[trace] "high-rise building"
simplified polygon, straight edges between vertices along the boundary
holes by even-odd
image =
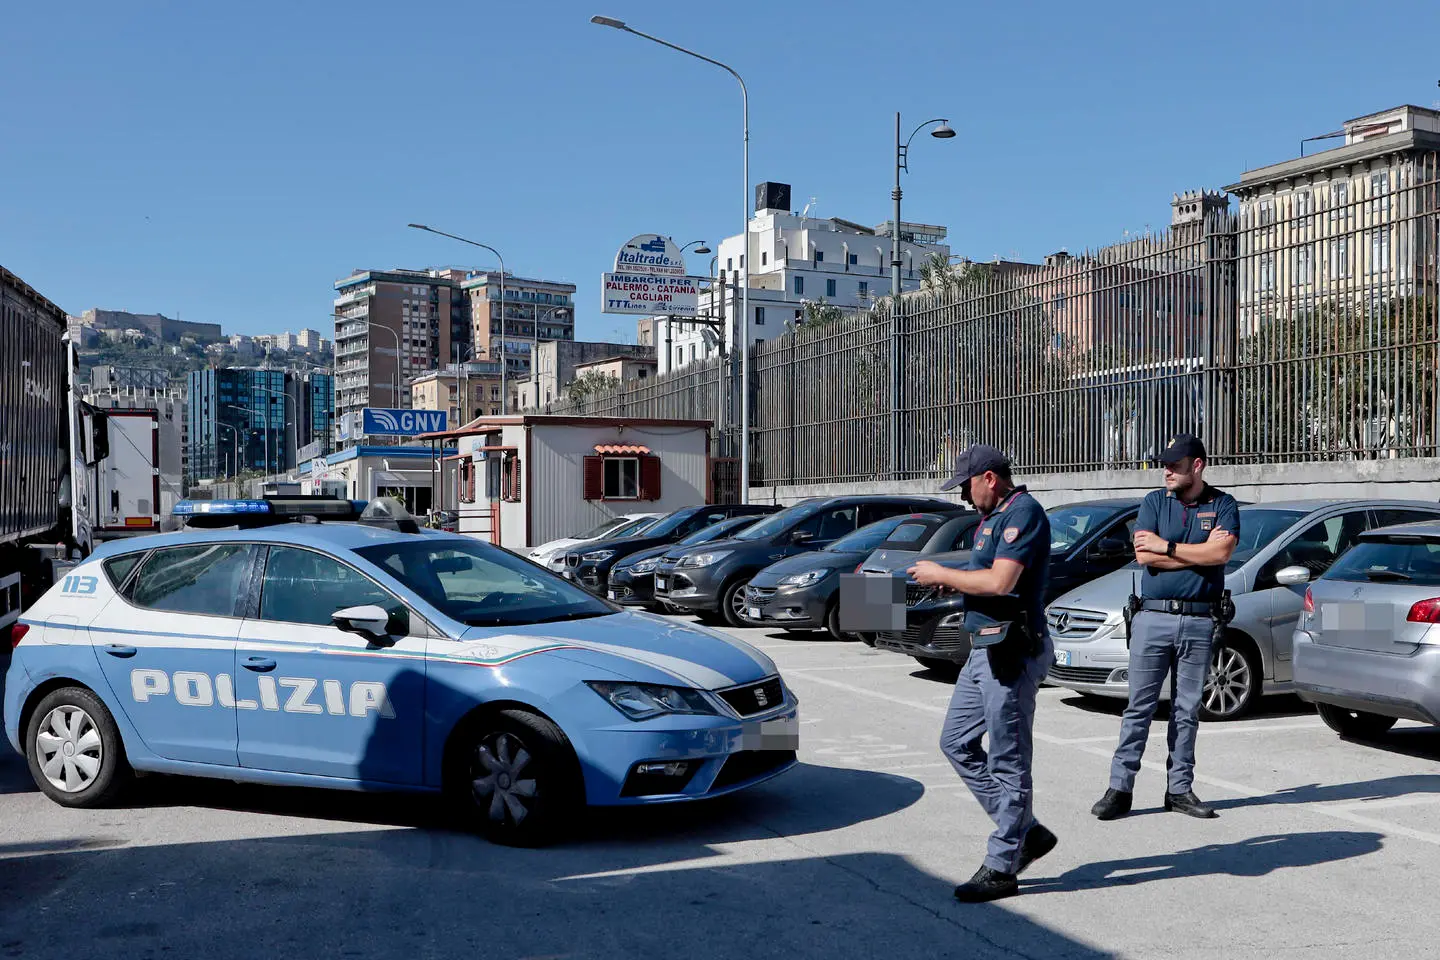
[[[233,476],[243,472],[262,471],[268,475],[293,466],[296,447],[291,395],[287,391],[287,371],[251,368],[209,368],[188,374],[188,432],[190,481]]]
[[[402,408],[409,406],[408,381],[446,362],[463,361],[473,354],[469,301],[460,287],[474,271],[448,269],[357,271],[335,284],[335,396],[334,415],[338,421],[367,407]]]
[[[577,287],[573,284],[514,276],[507,273],[504,277],[503,332],[502,336],[501,274],[493,272],[473,272],[464,282],[474,326],[473,338],[475,359],[500,360],[502,340],[508,377],[526,376],[530,371],[532,350],[536,343],[574,340],[575,321],[573,297]]]
[[[291,371],[286,389],[292,399],[295,431],[296,450],[302,450],[313,443],[319,443],[319,455],[326,455],[334,451],[334,376],[325,371],[312,370],[303,372]]]

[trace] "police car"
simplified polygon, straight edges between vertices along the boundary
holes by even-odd
[[[447,792],[488,838],[524,846],[549,841],[583,807],[694,801],[751,787],[795,766],[798,743],[797,700],[765,654],[722,633],[623,608],[590,594],[522,558],[469,537],[418,527],[395,501],[376,500],[357,518],[341,519],[350,503],[288,505],[308,522],[284,522],[284,501],[185,502],[175,512],[190,519],[188,531],[106,544],[52,587],[18,622],[5,690],[5,731],[45,795],[67,807],[93,807],[112,800],[136,771],[203,776],[264,784]]]

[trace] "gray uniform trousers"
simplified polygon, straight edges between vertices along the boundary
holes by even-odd
[[[1047,635],[1040,653],[1026,660],[1018,678],[1006,684],[994,678],[985,649],[974,649],[958,678],[941,733],[940,748],[997,828],[989,838],[985,865],[1002,873],[1015,874],[1025,836],[1035,823],[1032,799],[1033,726],[1039,687],[1054,659],[1053,643]],[[981,737],[989,733],[989,753],[981,745]]]
[[[1131,793],[1140,765],[1162,686],[1173,671],[1170,719],[1168,729],[1167,791],[1179,795],[1192,789],[1198,724],[1198,713],[1211,654],[1213,622],[1210,618],[1142,610],[1133,617],[1129,672],[1129,702],[1123,715],[1120,738],[1112,763],[1110,788]]]

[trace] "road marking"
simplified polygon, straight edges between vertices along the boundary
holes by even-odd
[[[844,665],[787,667],[784,672],[788,674],[797,673],[803,675],[816,671],[878,670],[882,669],[915,671],[920,668],[914,663],[861,663]]]
[[[1350,801],[1336,805],[1337,809],[1353,811],[1360,811],[1381,808],[1388,808],[1427,805],[1440,803],[1440,794],[1411,794],[1397,797],[1381,798],[1356,802]]]
[[[1418,830],[1359,815],[1349,809],[1312,803],[1290,804],[1321,815],[1392,834],[1440,846],[1440,834]],[[929,714],[942,716],[947,712],[943,708],[821,677],[808,677],[810,681],[854,694],[903,706]],[[1272,791],[1258,790],[1235,782],[1197,773],[1194,777],[1195,781],[1250,799],[1260,799],[1271,795]],[[1086,744],[1070,742],[1063,738],[1037,731],[1034,735],[1036,741],[1057,746],[1063,746],[1110,761],[1113,757],[1113,751]],[[1144,760],[1142,766],[1153,771],[1166,772],[1164,761]]]
[[[1208,737],[1220,735],[1259,733],[1279,731],[1311,730],[1323,727],[1323,722],[1317,721],[1312,723],[1278,724],[1271,726],[1255,725],[1237,725],[1229,724],[1221,726],[1213,723],[1200,723],[1199,734]],[[1070,745],[1092,743],[1115,742],[1118,736],[1118,732],[1109,735],[1092,737],[1056,739],[1051,742],[1063,745]],[[1164,739],[1169,735],[1165,726],[1157,721],[1153,726],[1148,739]]]

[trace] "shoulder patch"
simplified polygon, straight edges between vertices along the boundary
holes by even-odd
[[[1019,535],[1019,528],[1015,526],[1012,526],[1005,529],[1003,535],[1005,542],[1009,543],[1013,543]]]

